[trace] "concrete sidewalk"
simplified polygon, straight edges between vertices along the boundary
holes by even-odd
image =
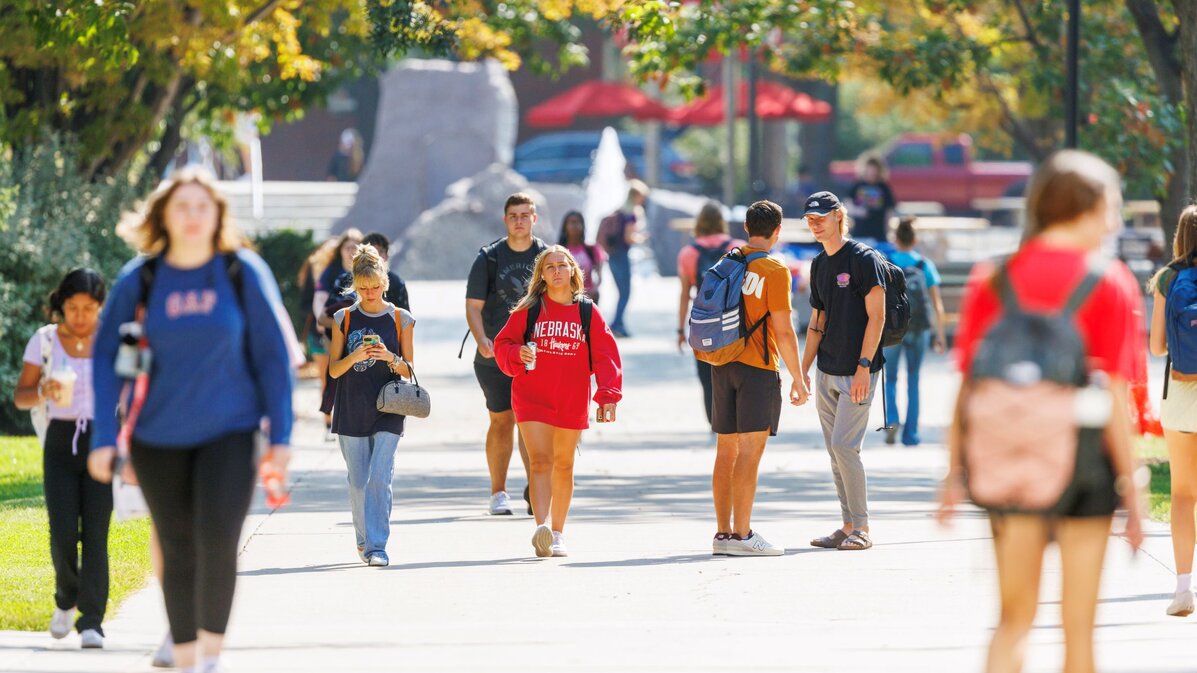
[[[486,517],[488,488],[482,446],[485,416],[469,359],[455,359],[464,326],[460,283],[412,283],[421,379],[435,399],[432,418],[412,421],[398,451],[389,568],[367,568],[357,560],[347,506],[344,466],[336,444],[322,442],[319,419],[309,413],[297,427],[293,505],[274,513],[257,508],[247,523],[236,604],[224,659],[230,671],[710,671],[737,668],[788,671],[979,671],[996,613],[996,587],[988,524],[978,511],[965,511],[951,530],[940,529],[931,518],[936,477],[946,464],[941,439],[956,381],[941,357],[932,358],[924,374],[924,414],[930,443],[918,449],[884,447],[877,432],[866,443],[875,549],[862,553],[813,550],[805,542],[838,526],[839,511],[813,407],[784,410],[781,435],[771,443],[763,461],[754,528],[789,551],[783,558],[711,558],[710,470],[714,455],[690,358],[672,348],[674,283],[667,278],[640,284],[629,326],[638,336],[620,343],[627,369],[627,395],[616,424],[587,432],[577,464],[576,497],[567,532],[570,558],[534,559],[529,516]],[[1167,527],[1151,526],[1146,552],[1132,558],[1124,541],[1111,538],[1096,631],[1101,671],[1197,671],[1197,619],[1170,619],[1163,614],[1173,586]],[[152,583],[107,621],[104,652],[79,652],[77,636],[58,643],[43,633],[0,633],[0,672],[150,671],[149,656],[166,630],[159,590]],[[1041,609],[1028,659],[1027,671],[1058,671],[1062,660],[1058,560],[1053,552],[1046,564]],[[310,386],[300,391],[296,409],[312,409],[316,392]],[[525,482],[517,466],[508,488],[517,500]]]

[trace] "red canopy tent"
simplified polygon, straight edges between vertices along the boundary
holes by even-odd
[[[823,122],[831,119],[831,106],[826,102],[813,99],[807,94],[795,91],[784,85],[768,81],[758,81],[756,85],[756,101],[755,110],[757,118],[768,120],[788,118],[806,122]],[[669,116],[669,121],[683,125],[714,125],[724,122],[723,90],[720,85],[709,90],[706,96],[674,109]],[[747,116],[747,82],[741,81],[738,87],[736,105],[738,118]]]
[[[528,125],[540,127],[564,127],[572,125],[578,117],[596,117],[631,116],[639,120],[666,119],[670,113],[669,109],[632,86],[617,82],[592,80],[574,87],[529,109],[525,118]]]

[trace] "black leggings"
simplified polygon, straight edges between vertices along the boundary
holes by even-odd
[[[52,420],[48,426],[43,454],[44,488],[49,524],[51,557],[56,577],[55,603],[58,608],[66,610],[76,606],[79,611],[77,626],[79,631],[93,629],[101,633],[109,589],[108,537],[113,505],[112,486],[94,481],[87,471],[87,455],[90,444],[90,430],[79,433],[78,442],[74,443],[76,425],[74,421]],[[77,547],[82,541],[82,565]],[[73,454],[72,444],[78,448]]]
[[[160,539],[164,558],[163,590],[173,641],[179,645],[197,640],[197,628],[216,634],[225,633],[234,595],[239,537],[253,495],[255,474],[253,432],[228,434],[207,444],[185,448],[160,448],[133,441],[131,459]]]

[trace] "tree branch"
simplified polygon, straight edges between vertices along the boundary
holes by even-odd
[[[1043,53],[1045,50],[1045,46],[1039,39],[1022,0],[1008,0],[1017,12],[1026,32],[1026,38],[1034,47],[1037,52]]]
[[[1180,105],[1184,103],[1184,96],[1181,78],[1181,66],[1174,49],[1176,37],[1168,33],[1163,24],[1155,0],[1126,0],[1126,5],[1133,18],[1145,48],[1150,63],[1163,92],[1171,104]]]

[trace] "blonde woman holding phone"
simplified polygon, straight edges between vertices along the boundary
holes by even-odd
[[[335,313],[330,352],[330,376],[338,381],[333,409],[332,431],[336,434],[348,469],[349,494],[358,555],[367,565],[381,567],[389,565],[386,547],[390,531],[390,516],[393,500],[392,481],[396,448],[404,430],[405,417],[378,411],[376,405],[378,393],[394,375],[411,377],[413,357],[413,333],[415,320],[409,312],[383,300],[389,285],[387,264],[372,245],[361,245],[352,259],[353,289],[359,297],[358,302]]]

